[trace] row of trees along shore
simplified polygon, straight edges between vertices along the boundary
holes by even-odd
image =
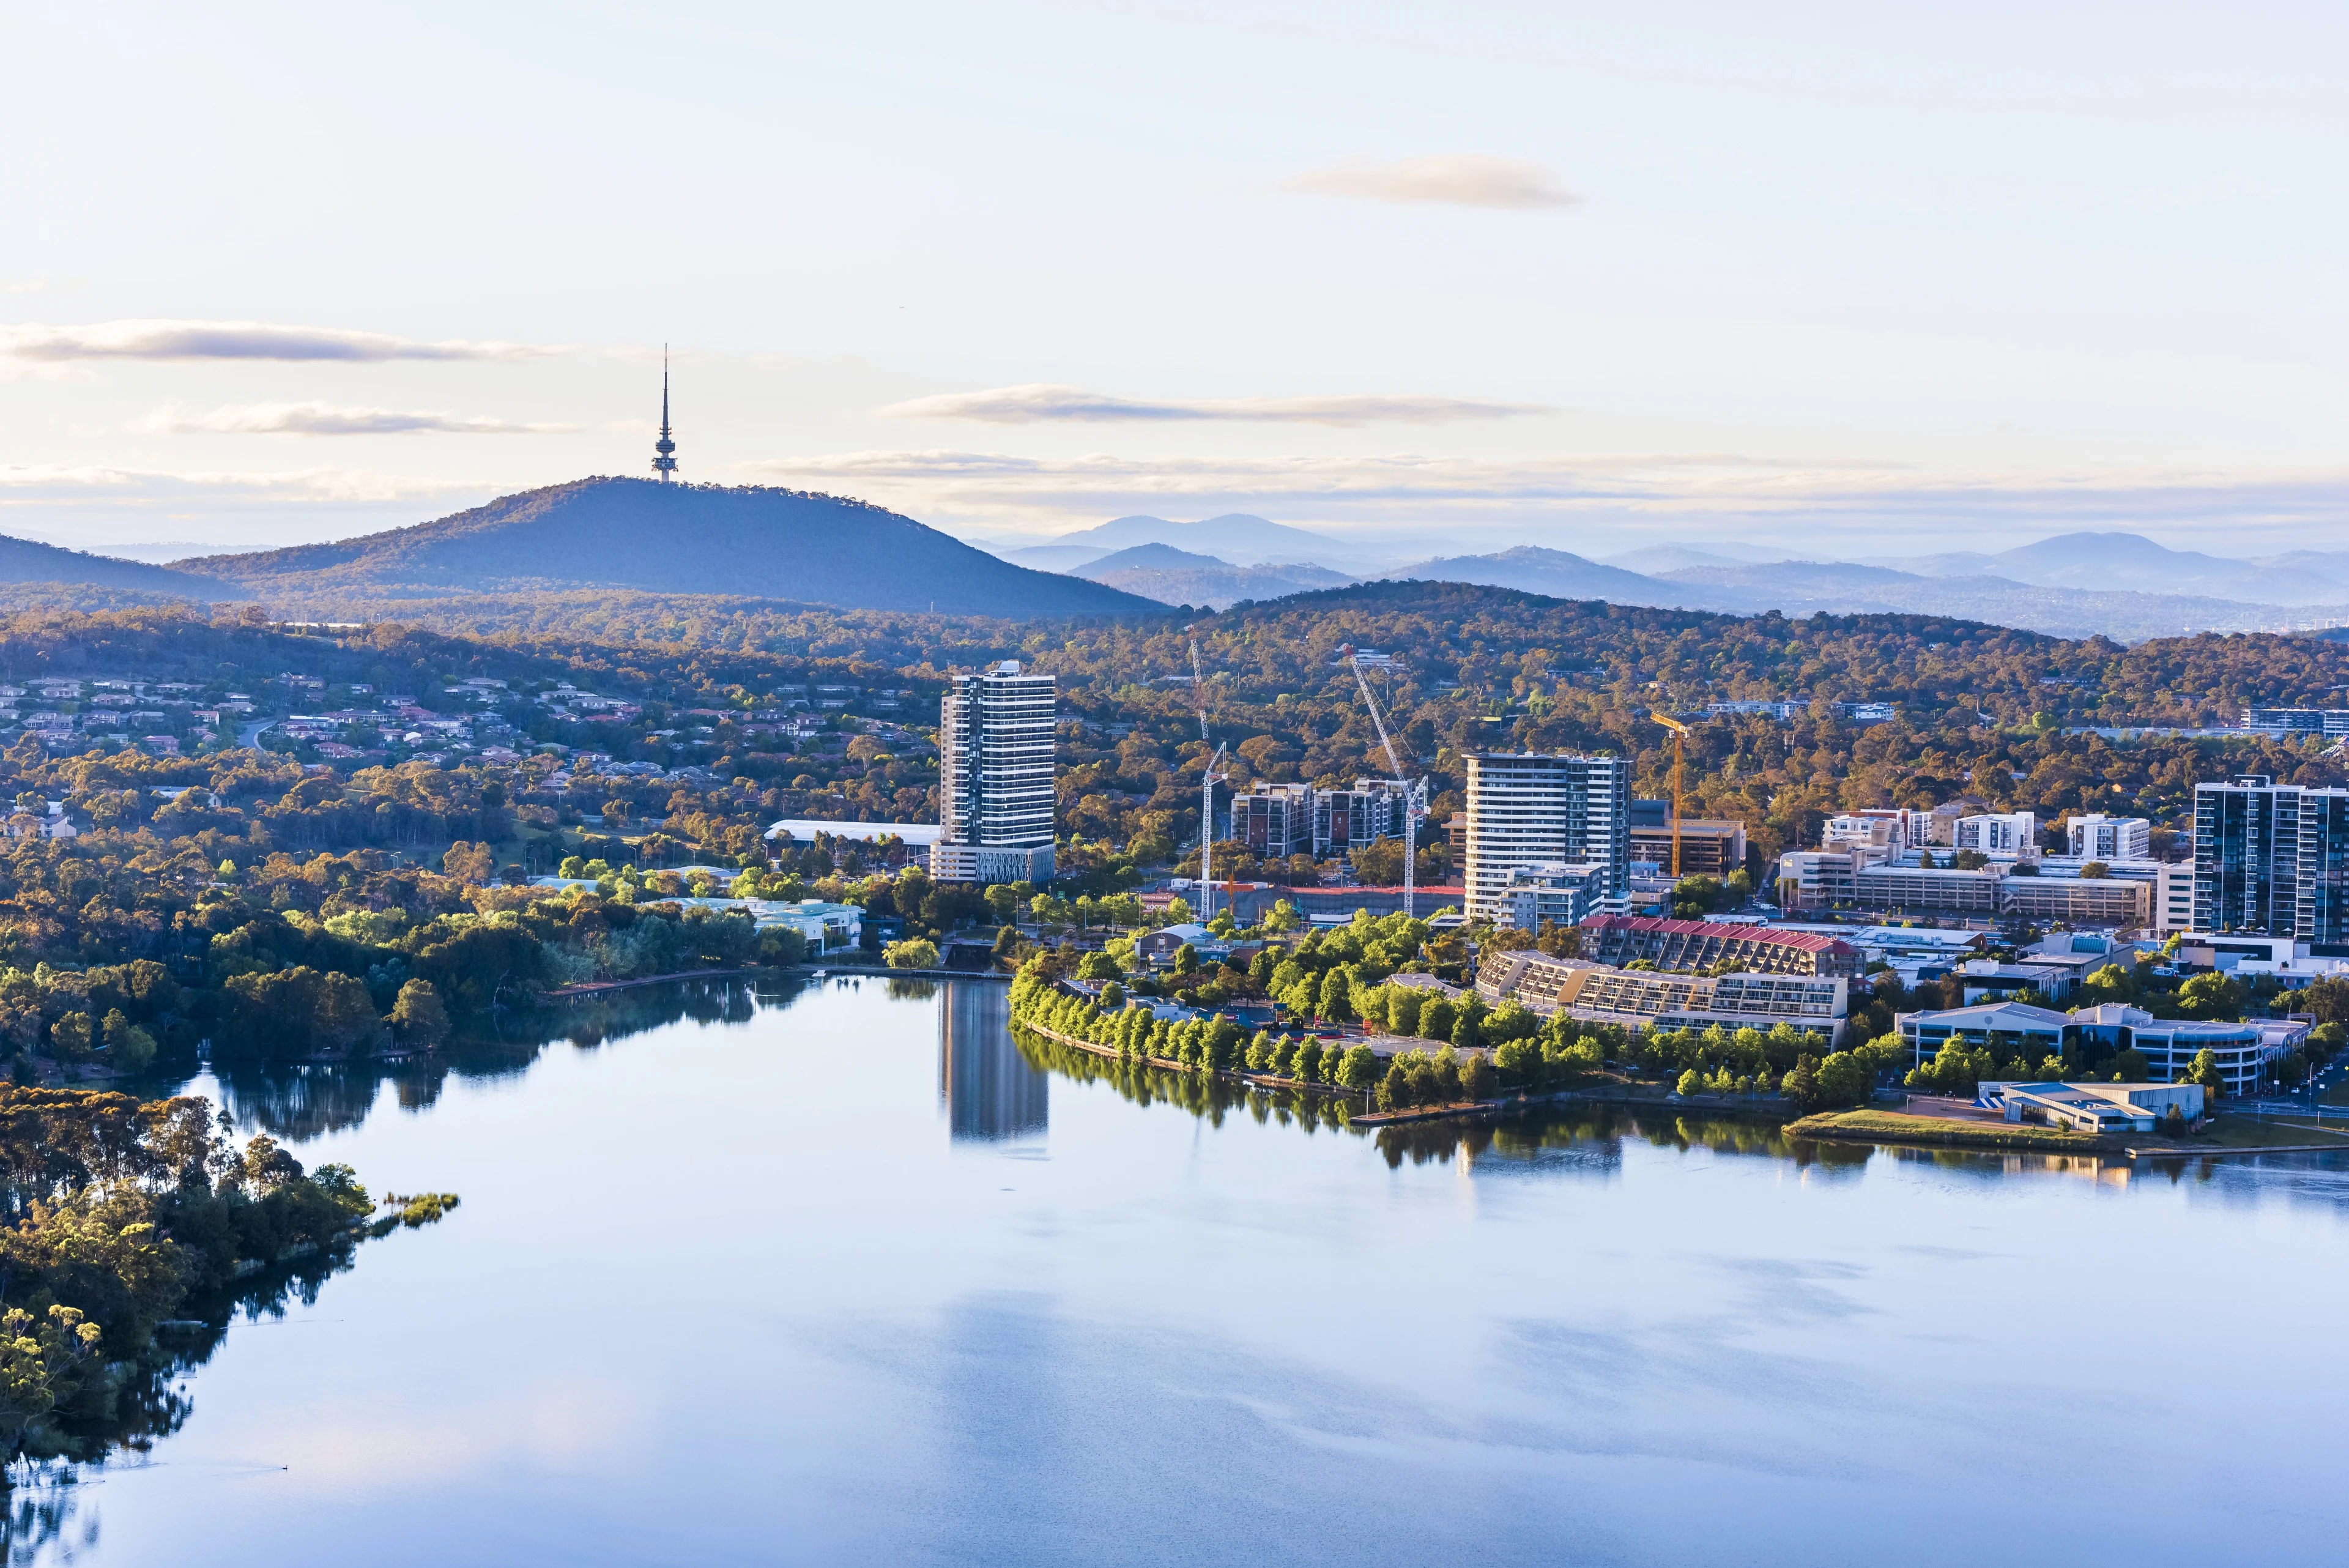
[[[1091,998],[1061,984],[1071,955],[1041,952],[1022,964],[1011,984],[1010,1011],[1014,1021],[1091,1044],[1127,1059],[1169,1062],[1202,1072],[1242,1071],[1374,1095],[1384,1109],[1479,1100],[1506,1093],[1550,1090],[1587,1081],[1613,1061],[1627,1071],[1662,1077],[1682,1093],[1750,1096],[1775,1092],[1805,1109],[1860,1103],[1895,1058],[1899,1042],[1890,1037],[1822,1055],[1820,1036],[1781,1023],[1770,1029],[1630,1030],[1555,1015],[1546,1020],[1512,1002],[1490,1011],[1472,993],[1454,1001],[1438,992],[1393,982],[1364,988],[1356,1002],[1361,1015],[1388,1019],[1404,1012],[1465,1022],[1452,1044],[1411,1044],[1391,1055],[1381,1075],[1377,1054],[1366,1042],[1340,1047],[1316,1035],[1259,1030],[1251,1036],[1226,1013],[1208,1013],[1186,1019],[1159,1018],[1110,979]],[[1392,1033],[1418,1041],[1408,1028]]]

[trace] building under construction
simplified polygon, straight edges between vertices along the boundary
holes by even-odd
[[[1229,836],[1259,859],[1285,858],[1299,853],[1326,858],[1345,855],[1385,838],[1401,839],[1404,835],[1407,801],[1404,790],[1390,781],[1357,778],[1350,789],[1320,789],[1309,784],[1259,782],[1232,798]]]

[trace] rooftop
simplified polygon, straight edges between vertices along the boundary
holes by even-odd
[[[1728,924],[1724,922],[1610,915],[1598,915],[1586,918],[1580,924],[1586,930],[1599,931],[1619,929],[1634,933],[1699,937],[1727,937],[1787,946],[1813,952],[1854,952],[1853,946],[1840,938],[1817,932]]]

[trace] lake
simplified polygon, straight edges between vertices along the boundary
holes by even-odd
[[[280,1073],[191,1084],[310,1163],[346,1160],[373,1189],[461,1193],[445,1222],[369,1243],[308,1303],[243,1323],[183,1379],[191,1410],[178,1431],[62,1489],[19,1490],[15,1561],[96,1564],[1200,1563],[2197,1563],[2331,1555],[2349,1515],[2335,1473],[2349,1398],[2337,1335],[2349,1279],[2349,1168],[2301,1157],[2166,1170],[1848,1149],[1798,1158],[1764,1128],[1561,1117],[1477,1132],[1428,1125],[1376,1137],[1154,1075],[1140,1096],[1100,1071],[1040,1072],[1007,1035],[1000,985],[833,979],[781,990],[645,993],[574,1017],[582,1041],[464,1053],[448,1068]]]

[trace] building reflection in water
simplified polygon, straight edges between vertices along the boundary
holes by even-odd
[[[948,981],[939,1013],[939,1092],[954,1139],[1001,1140],[1043,1134],[1049,1125],[1049,1075],[1024,1061],[1010,1035],[1008,1020],[1008,990],[1000,984],[979,981]]]

